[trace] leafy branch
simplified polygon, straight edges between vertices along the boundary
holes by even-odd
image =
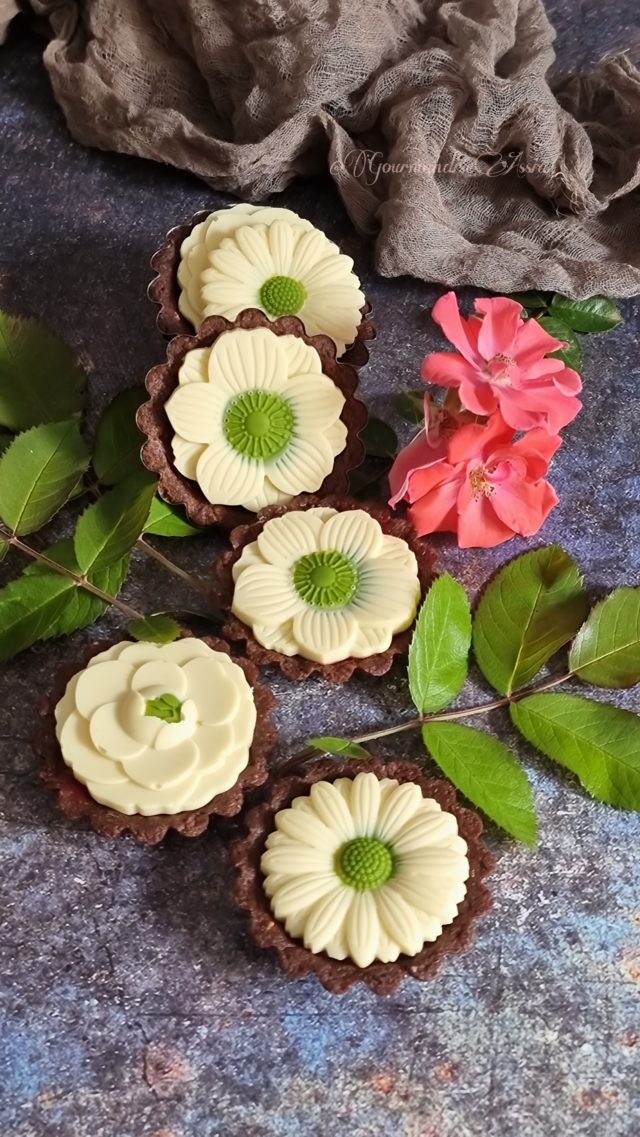
[[[529,844],[536,843],[537,821],[532,786],[517,757],[494,735],[459,722],[505,709],[517,730],[535,748],[576,775],[586,790],[599,800],[619,808],[640,809],[640,715],[584,697],[553,690],[573,679],[608,689],[626,688],[640,682],[640,588],[619,588],[589,610],[582,578],[570,554],[553,545],[521,555],[502,568],[486,587],[472,617],[468,598],[462,586],[445,573],[433,583],[420,612],[409,651],[408,682],[417,717],[349,738],[317,737],[285,763],[284,769],[294,769],[319,751],[355,758],[369,756],[364,744],[402,733],[420,730],[426,752],[464,795],[509,834]],[[471,650],[480,672],[501,697],[481,704],[447,709],[461,693],[467,679]],[[570,645],[567,671],[531,686],[531,681],[560,649]]]

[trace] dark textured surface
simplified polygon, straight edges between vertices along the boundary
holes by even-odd
[[[243,921],[230,907],[222,842],[213,834],[191,842],[174,838],[155,850],[106,841],[62,821],[38,781],[30,744],[34,703],[56,666],[90,637],[89,631],[69,644],[40,645],[3,669],[0,713],[1,899],[0,1131],[4,1137],[471,1137],[632,1137],[640,1126],[637,1080],[640,1046],[640,901],[637,876],[638,819],[590,802],[569,779],[519,744],[536,786],[541,816],[541,844],[534,854],[488,832],[500,862],[493,881],[496,909],[481,925],[474,952],[448,964],[433,984],[405,984],[386,1002],[360,990],[336,999],[311,980],[287,983],[270,957],[248,946]],[[49,92],[37,41],[16,33],[1,51],[1,305],[45,318],[84,354],[91,373],[91,421],[118,388],[139,381],[164,352],[145,293],[149,257],[169,226],[223,200],[189,177],[134,160],[85,151],[71,141]],[[637,305],[625,303],[626,327],[586,342],[585,405],[552,469],[562,500],[541,534],[545,541],[559,540],[580,559],[595,590],[640,580],[638,437],[640,422]],[[328,186],[297,186],[283,200],[323,227],[354,257],[374,307],[379,336],[361,389],[373,412],[393,419],[389,393],[416,384],[421,357],[439,343],[426,314],[436,292],[420,283],[374,279],[368,252],[355,237]],[[408,695],[400,667],[388,679],[357,679],[338,691],[315,679],[298,686],[272,677],[286,749],[314,734],[363,729],[408,714]],[[602,51],[630,42],[635,2],[563,2],[550,6],[560,31],[560,61],[586,62]],[[455,550],[449,538],[439,540],[442,563],[474,590],[499,561],[525,545],[521,541],[494,553]],[[138,556],[125,595],[142,608],[158,608],[176,601],[174,581]],[[163,542],[163,550],[189,567],[204,571],[220,541]],[[415,743],[407,736],[392,749],[401,756],[420,757]],[[516,742],[500,716],[491,724],[506,742]],[[99,626],[104,636],[118,630],[115,614]],[[19,571],[13,555],[2,568],[2,580]],[[637,692],[620,699],[637,708]]]

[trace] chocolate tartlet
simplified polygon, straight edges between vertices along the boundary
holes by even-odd
[[[459,805],[453,786],[441,779],[426,777],[414,763],[375,760],[345,764],[328,761],[316,762],[299,775],[273,780],[264,802],[250,810],[245,819],[246,835],[230,846],[230,857],[235,869],[234,896],[237,905],[248,914],[251,939],[260,947],[275,949],[281,966],[289,978],[299,978],[314,972],[326,990],[339,995],[360,981],[380,996],[393,993],[406,975],[422,981],[434,978],[446,956],[466,951],[473,943],[476,919],[490,909],[493,900],[484,882],[495,866],[494,857],[481,840],[482,820],[475,812]],[[437,893],[439,872],[444,873],[443,880],[450,879],[452,857],[446,846],[466,848],[467,874],[465,885],[456,889],[444,920],[437,922],[426,938],[436,936],[413,954],[391,951],[387,931],[383,931],[383,954],[392,957],[389,962],[373,961],[361,967],[350,958],[334,958],[324,950],[311,950],[303,945],[300,935],[293,937],[274,913],[265,886],[269,876],[260,866],[278,849],[274,887],[282,895],[282,865],[295,847],[292,836],[308,818],[310,797],[316,784],[355,782],[361,773],[373,774],[382,785],[412,783],[429,823],[448,828],[457,835],[444,843],[445,860],[434,859]],[[343,915],[366,892],[375,897],[375,890],[393,870],[393,853],[379,853],[385,846],[374,837],[366,836],[347,841],[340,851],[341,867],[336,869],[346,886],[346,906],[342,906]],[[273,843],[277,814],[293,816],[284,833]],[[332,818],[326,788],[320,801],[328,825]],[[348,950],[337,940],[339,957]],[[386,923],[394,908],[386,903]],[[424,928],[429,928],[429,918],[421,914]],[[366,845],[377,846],[373,859]],[[309,888],[309,878],[306,874],[300,885]],[[295,921],[299,929],[304,928],[304,919]],[[338,813],[335,827],[344,823]],[[314,838],[312,844],[320,846],[323,840]],[[322,901],[322,885],[315,891]],[[289,809],[296,799],[299,808]],[[375,832],[375,823],[366,830]],[[340,904],[338,884],[336,904]]]
[[[181,287],[178,278],[183,243],[197,226],[205,222],[211,215],[209,211],[198,211],[189,222],[171,229],[160,247],[151,259],[151,266],[156,274],[148,286],[148,296],[159,308],[156,322],[161,333],[168,338],[180,335],[193,335],[196,325],[180,310],[179,301]],[[361,309],[361,320],[354,340],[338,360],[360,370],[367,364],[369,357],[368,343],[374,339],[376,334],[374,325],[371,319],[371,306],[366,302]]]
[[[196,807],[172,812],[135,812],[135,794],[147,802],[162,791],[162,777],[153,778],[153,761],[157,761],[171,787],[182,761],[194,765],[193,753],[185,754],[182,736],[173,745],[171,738],[160,740],[160,748],[149,751],[135,745],[128,750],[139,750],[139,757],[134,754],[132,798],[124,803],[125,812],[96,800],[94,793],[109,799],[130,791],[118,762],[115,774],[107,767],[108,743],[104,745],[105,732],[115,729],[118,743],[122,744],[122,711],[111,712],[111,723],[97,723],[101,736],[84,722],[85,706],[78,711],[73,702],[80,678],[90,676],[94,691],[81,693],[85,705],[88,700],[107,710],[118,705],[102,702],[113,697],[130,700],[141,695],[151,696],[144,710],[141,706],[133,731],[141,737],[162,730],[169,733],[183,717],[178,699],[159,690],[163,678],[154,672],[155,662],[145,664],[143,649],[153,645],[104,641],[91,644],[78,662],[65,665],[56,676],[51,692],[40,701],[41,722],[33,744],[44,765],[40,776],[56,796],[58,808],[69,820],[87,819],[96,833],[113,838],[129,831],[140,844],[158,844],[171,829],[189,838],[203,834],[213,817],[232,817],[241,811],[246,791],[262,784],[267,779],[267,758],[276,746],[278,734],[271,715],[276,701],[271,692],[258,682],[258,670],[248,660],[232,657],[227,643],[212,637],[201,637],[198,658],[215,659],[212,653],[221,653],[244,674],[245,688],[250,694],[256,726],[249,725],[250,737],[243,755],[229,751],[234,762],[232,785],[222,769],[228,787]],[[130,694],[115,690],[119,680],[112,675],[119,660],[109,663],[110,654],[123,647],[140,648],[140,660],[136,664],[141,681],[133,686]],[[204,730],[207,765],[212,754],[214,774],[218,755],[217,746],[232,745],[215,726],[208,727],[205,722],[197,725]],[[213,709],[211,684],[202,691],[202,676],[195,675],[195,692]],[[93,792],[73,773],[73,752],[80,753],[80,765],[86,757],[83,777]],[[65,760],[59,737],[60,728],[70,727],[70,744]],[[91,782],[96,768],[107,771],[102,785]],[[207,771],[194,770],[202,784],[195,791],[201,793]],[[193,787],[191,773],[187,770],[186,784],[189,795]],[[197,718],[190,700],[183,708]],[[177,644],[195,638],[185,635]],[[190,733],[190,724],[186,722],[183,733]],[[91,765],[91,776],[86,772],[86,761]],[[137,771],[143,762],[143,778]],[[95,657],[102,656],[108,661],[103,663]]]
[[[159,476],[159,493],[169,503],[183,505],[193,524],[204,526],[215,524],[230,528],[251,517],[251,511],[238,505],[220,504],[208,500],[191,467],[186,467],[193,476],[187,476],[176,467],[176,433],[169,416],[176,398],[195,386],[189,381],[182,386],[185,367],[203,355],[202,348],[219,352],[224,333],[262,329],[261,336],[274,335],[289,352],[291,344],[300,343],[299,351],[312,360],[318,374],[306,377],[298,398],[311,394],[311,387],[333,390],[342,409],[334,411],[342,438],[329,451],[330,461],[322,470],[329,469],[318,493],[342,493],[347,491],[350,471],[362,463],[366,449],[359,435],[367,420],[367,409],[355,396],[358,384],[357,373],[352,367],[336,361],[334,344],[325,336],[307,337],[297,317],[284,317],[272,322],[260,310],[243,311],[232,323],[221,317],[209,317],[195,336],[177,336],[167,346],[167,362],[151,369],[145,380],[150,399],[138,409],[137,422],[147,439],[140,452],[144,465]],[[269,438],[248,438],[239,433],[237,445],[259,460],[260,453],[247,448],[271,442]],[[273,395],[280,418],[275,425],[283,427],[282,415],[290,415],[284,429],[295,430],[286,399]],[[189,462],[197,461],[198,448],[191,443],[182,444],[191,447]],[[215,397],[214,383],[200,383],[200,387],[211,387],[210,396]],[[220,461],[209,463],[209,469],[219,470]],[[199,416],[199,422],[208,423],[207,413]],[[233,422],[234,429],[241,429],[244,424]],[[280,500],[287,495],[281,493],[272,500]],[[263,400],[269,392],[258,392]],[[225,429],[231,429],[225,417]]]
[[[218,600],[223,610],[228,613],[224,627],[224,635],[232,641],[244,641],[249,658],[260,666],[277,665],[289,679],[300,680],[316,673],[334,683],[344,683],[358,670],[374,675],[384,675],[390,668],[395,657],[407,651],[411,637],[411,628],[420,600],[434,578],[434,553],[430,544],[416,538],[412,526],[383,505],[366,505],[341,496],[321,497],[302,495],[286,505],[262,509],[253,523],[235,528],[230,535],[232,550],[223,553],[214,561],[213,569],[219,593]],[[411,561],[415,592],[411,610],[401,630],[376,644],[373,636],[371,649],[323,663],[320,658],[306,657],[288,644],[286,652],[278,649],[276,635],[270,644],[258,639],[253,627],[233,611],[237,593],[236,578],[246,559],[249,566],[256,560],[253,550],[270,521],[303,511],[311,511],[322,516],[352,512],[362,519],[363,513],[377,523],[384,539],[393,538],[393,548],[403,550]],[[338,611],[341,599],[347,601],[342,610],[349,609],[349,596],[358,605],[357,576],[341,552],[329,552],[300,557],[291,569],[301,577],[295,582],[298,593],[309,601],[309,611],[313,612],[316,588],[306,562],[316,556],[329,561],[339,588],[346,589],[344,596],[333,594],[331,588],[323,587],[319,594],[328,596],[329,606]],[[402,574],[407,566],[391,564],[386,570],[388,595],[395,600],[402,595]],[[278,606],[272,603],[274,585],[269,581],[266,594],[277,617]],[[298,551],[290,553],[293,558],[305,553],[301,543]],[[325,566],[319,563],[315,572],[326,572]]]

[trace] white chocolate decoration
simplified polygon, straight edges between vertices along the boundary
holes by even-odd
[[[362,772],[355,777],[315,783],[307,796],[295,798],[290,807],[277,813],[274,831],[269,835],[261,862],[265,888],[275,919],[282,921],[288,934],[314,953],[324,952],[333,959],[349,958],[362,969],[375,961],[393,962],[401,953],[412,957],[441,935],[444,926],[452,923],[465,896],[469,869],[466,843],[458,834],[457,819],[432,799],[424,797],[419,786]]]
[[[278,336],[268,328],[234,329],[221,334],[211,348],[197,348],[187,353],[179,372],[179,382],[164,407],[174,433],[172,444],[175,466],[184,476],[197,482],[208,501],[216,505],[239,506],[255,512],[267,505],[286,502],[299,493],[317,491],[347,444],[347,429],[340,417],[346,401],[336,384],[323,373],[319,354],[296,335]]]
[[[55,709],[56,733],[64,761],[96,801],[123,814],[152,816],[198,809],[233,786],[248,763],[256,722],[256,710],[251,688],[241,668],[224,653],[215,651],[198,638],[185,638],[166,645],[124,641],[94,656],[85,668],[71,679]]]
[[[204,317],[201,289],[201,274],[209,265],[209,257],[225,237],[231,237],[239,226],[265,225],[275,220],[284,220],[308,230],[313,230],[312,224],[286,208],[257,206],[246,203],[241,203],[233,206],[215,210],[195,226],[182,243],[180,251],[181,257],[177,276],[181,289],[178,306],[182,314],[198,329],[203,321]]]
[[[326,507],[292,512],[266,522],[257,540],[247,545],[233,568],[234,586],[232,612],[251,628],[260,645],[289,656],[300,655],[325,665],[351,657],[362,658],[388,650],[394,635],[412,625],[421,597],[416,557],[403,539],[383,534],[380,524],[365,511],[356,509],[339,512]]]
[[[182,244],[178,280],[182,290],[179,299],[179,310],[198,328],[207,316],[220,315],[232,320],[244,309],[257,308],[273,319],[287,315],[299,316],[308,335],[325,334],[334,341],[338,357],[355,340],[365,299],[351,260],[324,233],[290,211],[274,208],[253,209],[249,206],[237,206],[232,209],[218,211],[196,226]]]

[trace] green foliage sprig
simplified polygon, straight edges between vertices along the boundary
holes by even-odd
[[[407,677],[411,696],[419,717],[351,738],[316,737],[286,765],[293,767],[319,750],[352,758],[367,756],[366,743],[406,731],[420,731],[426,752],[460,791],[506,832],[530,845],[536,844],[537,820],[532,787],[519,758],[485,728],[479,730],[460,721],[503,709],[521,735],[539,751],[576,775],[586,790],[598,800],[625,809],[640,809],[640,715],[592,699],[553,690],[573,680],[608,689],[628,688],[640,682],[640,588],[618,588],[590,610],[580,571],[570,555],[558,546],[548,546],[521,555],[504,566],[487,585],[472,616],[464,588],[446,573],[435,580],[423,603],[410,646]],[[445,710],[463,693],[471,658],[500,697],[482,704]],[[532,687],[532,681],[557,652],[570,643],[567,670]]]
[[[206,615],[213,615],[209,588],[164,555],[146,540],[147,536],[182,537],[199,533],[177,511],[155,496],[156,482],[140,462],[141,435],[135,424],[135,411],[147,396],[142,386],[122,391],[104,411],[92,441],[81,429],[87,380],[72,351],[56,334],[36,320],[19,319],[0,312],[0,560],[13,547],[33,562],[0,591],[0,661],[6,660],[35,642],[70,633],[94,622],[112,604],[128,619],[130,635],[166,642],[180,633],[177,622],[165,614],[145,615],[119,598],[135,548],[150,557],[206,598]],[[39,532],[70,502],[89,496],[70,537],[41,550],[24,539]]]

